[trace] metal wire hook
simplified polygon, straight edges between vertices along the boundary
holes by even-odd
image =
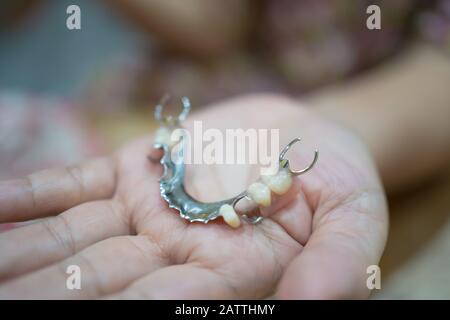
[[[296,176],[305,173],[311,169],[314,166],[318,159],[318,150],[315,150],[314,158],[310,165],[303,169],[299,170],[294,170],[290,169],[289,160],[284,158],[287,152],[291,147],[293,145],[296,143],[301,141],[301,138],[296,138],[290,142],[282,151],[279,156],[279,161],[282,167],[284,168],[288,168],[288,169],[292,175]]]
[[[248,215],[244,213],[239,216],[245,221],[250,224],[255,225],[261,222],[261,221],[265,218],[260,215],[248,216]],[[238,202],[244,198],[251,200],[247,194],[247,192],[245,191],[243,192],[237,196],[235,198],[231,205],[232,205],[234,209],[235,209]]]
[[[154,115],[156,120],[162,124],[176,126],[186,119],[190,111],[191,107],[190,101],[187,97],[183,96],[181,99],[181,101],[183,108],[180,114],[175,119],[172,115],[167,116],[163,116],[163,110],[164,106],[170,99],[170,95],[165,94],[157,105],[155,109]]]

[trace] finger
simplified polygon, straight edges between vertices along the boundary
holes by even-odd
[[[193,264],[185,264],[181,265],[175,265],[160,269],[151,274],[139,279],[124,290],[113,295],[106,297],[112,299],[230,299],[236,296],[235,290],[223,276],[209,269],[203,268]]]
[[[25,178],[0,182],[0,223],[5,222],[19,221],[31,219],[57,214],[69,208],[81,203],[89,201],[103,199],[109,197],[113,194],[115,185],[115,172],[113,158],[101,158],[87,162],[78,166],[70,166],[65,168],[46,170],[35,173],[30,175]]]
[[[331,211],[319,221],[315,221],[317,224],[302,253],[293,260],[288,267],[278,287],[277,296],[283,299],[330,299],[367,298],[369,294],[366,282],[368,277],[367,270],[368,266],[377,264],[381,256],[387,236],[387,224],[386,209],[379,205],[385,201],[378,199],[383,196],[373,194],[363,196]]]
[[[0,279],[8,278],[43,267],[70,256],[92,244],[110,237],[129,234],[130,229],[127,217],[118,203],[108,200],[85,203],[73,208],[61,214],[30,225],[8,231],[0,234]]]
[[[145,236],[124,236],[111,238],[97,243],[87,248],[70,258],[41,270],[29,274],[8,282],[0,287],[0,299],[81,299],[96,298],[122,289],[134,280],[142,276],[166,265],[166,259],[160,256],[158,247]],[[66,273],[69,266],[78,266],[80,271],[80,289],[71,289],[67,285],[68,281],[75,285],[75,281],[71,282],[74,278],[69,278],[71,274]]]

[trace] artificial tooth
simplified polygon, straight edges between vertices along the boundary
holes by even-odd
[[[174,145],[175,145],[176,141],[171,139],[171,137],[172,131],[170,130],[166,127],[161,127],[157,129],[155,135],[154,142],[160,144],[165,144],[171,147]]]
[[[284,169],[283,169],[279,171],[274,175],[263,175],[261,176],[261,180],[269,187],[271,191],[278,195],[282,195],[288,191],[292,184],[292,176],[288,170]]]
[[[270,206],[271,202],[271,196],[269,187],[264,184],[260,182],[255,182],[248,187],[247,192],[250,197],[258,204],[265,207]]]
[[[240,219],[239,217],[232,206],[228,204],[225,204],[220,207],[219,212],[220,214],[223,218],[226,223],[233,228],[238,228],[240,225]]]

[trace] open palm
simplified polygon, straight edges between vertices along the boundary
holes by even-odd
[[[152,137],[145,137],[126,146],[110,157],[93,160],[79,166],[40,172],[23,179],[0,183],[0,222],[46,218],[0,235],[0,298],[186,298],[263,298],[275,293],[278,298],[367,298],[366,267],[377,263],[383,250],[387,232],[387,211],[382,188],[372,162],[364,146],[349,132],[284,98],[271,96],[252,96],[227,101],[189,118],[204,121],[205,126],[219,128],[279,128],[284,143],[297,136],[304,137],[305,145],[290,151],[289,158],[294,166],[304,164],[311,160],[313,147],[320,149],[320,158],[313,170],[297,178],[296,187],[259,225],[243,223],[239,229],[232,229],[218,219],[208,224],[190,223],[183,219],[160,198],[158,180],[163,171],[160,165],[148,161],[146,156],[152,151]],[[188,191],[199,199],[209,201],[223,199],[241,192],[255,176],[253,166],[202,166],[189,167]],[[68,290],[66,268],[76,264],[81,270],[81,290]]]

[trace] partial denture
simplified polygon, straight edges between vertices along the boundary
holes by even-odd
[[[164,167],[164,173],[159,182],[161,196],[168,203],[170,208],[177,209],[181,217],[191,222],[197,221],[206,223],[220,216],[231,228],[238,228],[241,224],[241,218],[252,224],[257,224],[264,218],[260,215],[252,216],[246,215],[258,206],[267,207],[271,206],[271,192],[280,196],[288,192],[293,182],[293,177],[309,171],[314,165],[318,158],[318,151],[316,151],[312,163],[307,167],[298,171],[291,170],[288,159],[285,159],[285,154],[294,143],[299,142],[300,138],[293,139],[281,152],[279,158],[279,170],[275,174],[262,176],[260,180],[250,185],[247,190],[230,199],[211,203],[203,203],[191,197],[186,191],[184,185],[185,165],[183,161],[173,161],[170,155],[173,147],[185,138],[181,136],[179,140],[173,140],[171,136],[174,129],[179,128],[181,123],[188,115],[190,108],[190,103],[187,97],[182,97],[183,110],[178,117],[162,116],[163,103],[168,99],[163,99],[161,103],[156,106],[155,117],[161,124],[155,135],[155,147],[165,150],[160,162]],[[248,211],[238,214],[235,209],[237,202],[247,200]],[[185,144],[181,142],[179,150],[180,155],[184,153]]]

